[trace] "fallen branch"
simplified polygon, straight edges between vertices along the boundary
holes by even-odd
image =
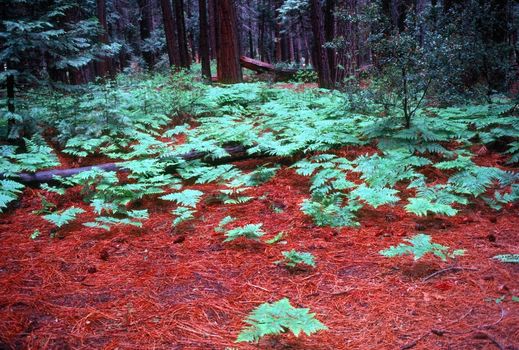
[[[502,350],[506,350],[505,346],[502,345],[495,337],[491,335],[487,332],[483,331],[480,331],[473,336],[480,339],[484,339],[485,338],[491,341],[498,349]]]
[[[244,56],[240,57],[240,65],[257,73],[274,73],[276,81],[285,81],[290,79],[293,75],[297,73],[298,69],[287,69],[289,68],[282,69],[274,67],[272,64],[251,58],[249,57]]]
[[[91,170],[95,168],[106,171],[125,171],[124,163],[114,162],[96,165],[76,168],[64,169],[57,169],[35,172],[37,173],[20,173],[13,177],[19,182],[28,184],[33,183],[45,183],[55,181],[55,177],[60,177],[64,178],[73,176],[83,172]],[[207,163],[212,164],[218,164],[245,159],[254,157],[246,153],[246,147],[239,145],[237,146],[230,146],[224,147],[225,151],[230,155],[227,157],[207,160]],[[206,152],[194,151],[177,156],[177,157],[187,161],[204,158],[208,155]],[[254,155],[255,158],[267,156],[265,155]],[[1,174],[0,173],[0,179],[6,177]]]

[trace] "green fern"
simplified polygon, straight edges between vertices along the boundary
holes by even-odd
[[[400,191],[383,187],[377,188],[369,187],[364,184],[360,184],[357,188],[350,192],[349,198],[365,202],[375,208],[377,208],[382,205],[391,204],[397,203],[400,199],[396,194]]]
[[[379,252],[382,255],[386,257],[394,257],[406,255],[413,255],[415,261],[420,259],[426,254],[430,253],[445,261],[449,258],[453,258],[464,254],[464,250],[455,250],[451,253],[447,252],[450,248],[439,244],[431,242],[431,236],[424,234],[419,234],[409,239],[405,239],[412,245],[402,244],[388,248]]]
[[[43,216],[44,219],[52,223],[59,228],[75,220],[77,215],[85,212],[83,209],[79,208],[72,207],[65,210],[56,212],[49,214]]]
[[[175,215],[175,219],[173,221],[173,226],[177,226],[184,222],[188,221],[194,218],[194,215],[196,211],[190,208],[182,206],[180,206],[171,212]]]
[[[493,257],[493,258],[498,260],[504,263],[519,263],[519,254],[506,254],[502,255],[497,255]]]
[[[236,220],[236,219],[231,216],[227,216],[223,218],[215,229],[215,232],[220,233],[226,232],[225,231],[225,226],[232,222]]]
[[[294,268],[300,265],[307,265],[311,267],[316,267],[314,256],[310,253],[306,252],[300,252],[293,249],[290,251],[281,252],[285,259],[278,261],[276,261],[275,264],[282,264],[289,268]]]
[[[310,313],[308,308],[294,308],[288,299],[285,298],[273,303],[264,303],[250,313],[247,317],[244,322],[250,325],[243,329],[238,336],[236,342],[257,342],[263,337],[269,335],[276,335],[288,332],[293,333],[297,338],[302,332],[310,336],[311,334],[328,329],[327,327],[315,318],[315,313]]]
[[[161,199],[169,201],[174,201],[181,205],[195,208],[200,200],[200,199],[203,194],[203,192],[196,190],[190,190],[188,189],[181,192],[174,193],[162,196]]]
[[[102,216],[96,217],[95,221],[91,222],[84,223],[83,225],[87,227],[104,229],[106,231],[110,231],[113,226],[120,225],[128,225],[138,227],[142,227],[142,221],[148,219],[148,210],[133,210],[126,213],[127,217]]]
[[[266,234],[261,230],[262,224],[249,224],[242,227],[238,227],[230,230],[225,233],[226,238],[223,242],[228,242],[232,241],[241,237],[253,240],[259,241],[260,238]]]
[[[357,222],[355,212],[362,207],[353,201],[350,201],[348,205],[343,205],[343,200],[340,195],[334,194],[334,195],[319,197],[315,197],[305,200],[301,205],[301,210],[307,215],[311,216],[316,225],[320,226],[343,227],[347,226],[354,227],[359,226],[359,223]]]
[[[0,212],[2,212],[2,209],[6,208],[9,203],[17,199],[19,192],[20,194],[25,186],[15,181],[13,181],[8,179],[0,180]]]

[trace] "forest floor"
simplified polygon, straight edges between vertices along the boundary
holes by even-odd
[[[197,207],[196,219],[173,228],[171,211],[176,205],[151,196],[133,204],[132,209],[148,209],[150,215],[141,228],[115,225],[109,233],[83,226],[83,222],[94,220],[95,215],[82,197],[80,186],[68,188],[63,196],[34,188],[26,188],[17,203],[0,216],[0,349],[202,349],[213,350],[256,349],[310,349],[315,350],[366,349],[489,349],[519,350],[519,265],[503,263],[491,258],[499,254],[519,253],[519,204],[507,205],[500,211],[494,211],[481,199],[476,199],[453,217],[439,216],[420,217],[406,212],[401,204],[410,195],[405,187],[399,188],[403,195],[401,203],[374,208],[366,205],[358,212],[359,227],[318,227],[299,207],[310,195],[310,178],[298,174],[285,161],[274,177],[246,193],[255,199],[238,205],[223,205],[218,199],[222,184],[186,184],[185,188],[201,190],[205,194]],[[247,315],[261,303],[277,301],[285,296],[297,307],[309,308],[329,330],[297,338],[289,334],[261,339],[259,344],[234,343]],[[434,241],[454,249],[466,249],[466,254],[446,263],[429,254],[416,263],[410,256],[391,259],[381,256],[378,251],[400,243],[412,234],[426,232]],[[237,217],[236,225],[261,223],[268,239],[283,231],[283,241],[273,244],[241,240],[223,244],[223,234],[215,232],[215,227],[227,216]],[[61,208],[73,207],[86,209],[77,220],[56,231],[55,226],[33,212],[42,209],[42,195]],[[317,267],[292,271],[276,263],[282,252],[293,249],[313,253]],[[502,167],[504,156],[485,149],[480,153],[475,149],[473,161],[482,166]],[[330,153],[349,159],[376,152],[375,146],[345,146]],[[109,159],[91,157],[81,162],[56,150],[63,169],[101,163]],[[265,164],[281,163],[278,157],[237,161],[232,164],[245,173]],[[437,183],[446,183],[449,174],[433,167],[426,167],[427,176]],[[43,233],[30,239],[36,228]]]
[[[519,345],[519,304],[510,298],[519,294],[519,265],[499,262],[490,258],[505,251],[516,252],[519,239],[519,218],[517,205],[496,213],[482,203],[471,205],[454,217],[418,218],[407,213],[399,205],[360,210],[360,228],[317,228],[298,206],[308,195],[308,179],[285,166],[271,180],[253,189],[255,200],[238,206],[222,206],[212,200],[211,193],[217,191],[218,185],[193,185],[207,194],[199,205],[200,219],[172,230],[168,205],[153,201],[141,204],[150,209],[150,218],[141,229],[121,227],[104,234],[76,223],[60,230],[56,238],[41,237],[35,240],[29,238],[34,229],[51,230],[50,224],[31,212],[40,209],[39,189],[26,189],[17,208],[0,217],[0,349],[517,349]],[[294,305],[310,308],[329,329],[309,337],[284,336],[262,340],[258,346],[234,343],[245,316],[261,303],[277,300],[288,296]],[[427,232],[437,241],[454,249],[463,248],[468,252],[459,258],[457,267],[434,276],[434,272],[454,266],[429,256],[416,263],[410,258],[388,259],[377,254],[380,250],[399,243],[410,232]],[[237,217],[241,223],[262,223],[269,237],[283,231],[287,240],[284,244],[269,245],[259,242],[224,243],[214,229],[227,214]],[[312,252],[318,262],[315,269],[292,272],[274,263],[283,250],[293,249]],[[55,198],[60,204],[86,208],[77,188],[69,188],[65,196]],[[277,159],[268,158],[234,163],[243,171]],[[496,165],[500,156],[492,153],[475,157],[479,164]],[[350,158],[366,151],[352,147],[339,150],[337,154]],[[88,211],[79,218],[88,220]]]

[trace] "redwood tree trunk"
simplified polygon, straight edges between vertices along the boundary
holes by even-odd
[[[335,0],[325,0],[324,16],[324,20],[325,42],[332,42],[335,37],[335,19],[334,15],[335,7]],[[336,72],[336,50],[332,48],[327,48],[328,65],[330,72],[330,78],[334,85],[337,81]]]
[[[176,24],[175,19],[173,15],[172,5],[170,0],[160,0],[161,7],[163,16],[164,30],[165,32],[167,49],[170,65],[177,67],[180,67],[181,63],[178,40],[177,41]]]
[[[190,68],[190,61],[188,47],[188,43],[186,29],[185,25],[184,4],[183,0],[175,0],[175,13],[177,28],[179,49],[181,62],[180,66],[186,68]]]
[[[102,43],[108,43],[108,37],[107,30],[108,30],[106,18],[106,5],[105,0],[96,0],[96,13],[101,27],[103,31],[98,40]],[[104,57],[97,61],[95,65],[96,75],[102,77],[106,76],[110,71],[111,60],[107,57]]]
[[[232,0],[217,0],[217,28],[219,44],[217,54],[217,71],[218,81],[226,84],[242,82],[242,72],[239,60],[240,55],[236,16],[234,5]]]
[[[144,41],[151,37],[151,33],[153,29],[152,9],[150,0],[138,0],[139,8],[141,13],[140,28],[140,32],[141,40]],[[153,68],[155,62],[155,58],[153,52],[145,51],[141,53],[149,69]]]
[[[331,76],[327,51],[323,46],[325,43],[325,39],[323,15],[319,0],[310,0],[311,4],[312,30],[314,39],[313,56],[313,62],[318,74],[319,87],[324,88],[333,88],[333,82]]]
[[[199,39],[200,49],[200,57],[202,68],[202,76],[207,80],[211,81],[211,73],[210,62],[208,32],[207,11],[207,7],[206,0],[199,0],[199,17],[200,35]]]

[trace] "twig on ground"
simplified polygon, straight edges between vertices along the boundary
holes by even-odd
[[[486,338],[492,342],[495,346],[501,350],[506,350],[506,347],[501,344],[495,337],[484,331],[478,331],[478,333],[474,335],[476,336],[474,337],[482,338]]]
[[[424,282],[428,281],[428,280],[433,278],[438,275],[446,273],[452,271],[459,271],[466,270],[470,271],[474,271],[478,270],[474,268],[469,268],[453,266],[454,267],[449,267],[435,272],[429,275],[422,280]]]

